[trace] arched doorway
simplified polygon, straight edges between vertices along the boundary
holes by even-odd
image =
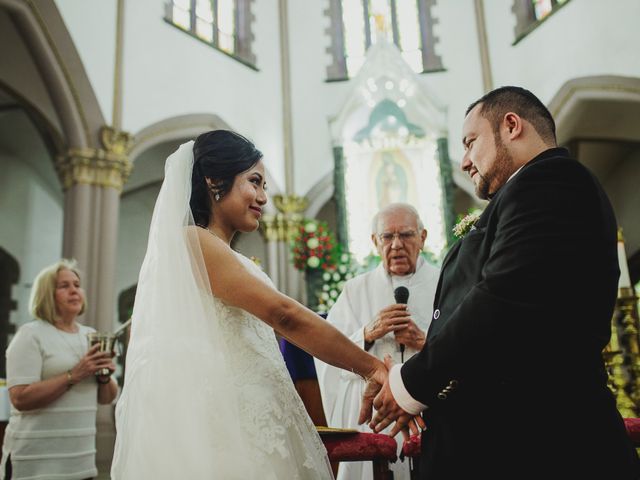
[[[18,263],[14,257],[0,247],[0,351],[5,352],[8,345],[8,337],[15,332],[15,327],[10,321],[11,312],[17,308],[17,302],[13,299],[12,292],[13,286],[19,281],[20,271]],[[0,376],[6,379],[6,362],[5,355],[0,355]]]

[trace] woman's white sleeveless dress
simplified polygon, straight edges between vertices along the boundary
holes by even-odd
[[[251,454],[248,459],[260,465],[261,479],[322,479],[333,478],[325,449],[315,428],[299,396],[295,390],[281,353],[273,330],[270,326],[244,310],[228,307],[215,297],[211,297],[211,309],[217,310],[215,317],[220,319],[220,327],[229,349],[229,364],[233,372],[237,388],[243,393],[239,400],[238,408],[240,414],[239,425],[248,432]],[[269,277],[251,260],[237,253],[238,257],[251,273],[271,284]]]

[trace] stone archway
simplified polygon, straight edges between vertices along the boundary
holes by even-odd
[[[3,60],[12,64],[3,65],[0,79],[23,98],[38,100],[33,103],[39,106],[43,114],[52,124],[57,125],[66,148],[88,148],[100,146],[100,130],[105,122],[96,97],[73,41],[53,0],[38,2],[15,0],[0,0],[0,20],[3,24],[3,43],[8,48],[12,48],[14,55]],[[21,68],[16,68],[16,63],[20,61],[21,55],[29,58]]]
[[[549,109],[556,119],[558,143],[567,147],[576,158],[590,169],[603,185],[613,205],[619,225],[623,228],[628,259],[640,253],[640,224],[637,220],[640,206],[640,191],[637,187],[637,182],[640,177],[640,78],[613,76],[595,76],[572,79],[562,86],[549,104]]]
[[[30,112],[36,126],[47,132],[48,144],[64,194],[64,209],[62,256],[75,258],[85,273],[87,295],[91,300],[86,316],[86,322],[100,329],[109,329],[112,323],[113,301],[113,276],[111,267],[115,250],[113,213],[117,210],[118,186],[128,174],[126,158],[122,159],[109,150],[112,141],[96,96],[74,43],[54,0],[31,1],[13,0],[0,0],[0,45],[12,54],[0,55],[0,85],[26,110]]]

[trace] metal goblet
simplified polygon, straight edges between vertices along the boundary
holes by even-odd
[[[92,332],[87,334],[91,348],[92,347],[97,344],[99,344],[99,352],[108,352],[112,354],[115,353],[115,343],[116,337],[113,333],[97,332]],[[111,371],[107,368],[102,368],[95,372],[95,376],[106,375],[110,375]]]

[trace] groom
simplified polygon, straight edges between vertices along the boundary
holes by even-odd
[[[410,416],[421,412],[427,426],[422,435],[421,477],[430,480],[469,478],[588,478],[631,479],[639,476],[637,455],[629,443],[623,423],[608,387],[601,354],[609,339],[619,272],[616,253],[616,222],[609,201],[596,179],[564,149],[556,146],[554,119],[544,105],[530,91],[517,87],[502,87],[485,95],[469,107],[463,126],[464,155],[461,168],[471,176],[478,197],[491,200],[483,214],[463,239],[454,245],[444,261],[434,304],[433,318],[424,349],[404,364],[392,367],[389,378],[373,403],[377,411],[370,424],[377,432],[396,420],[394,434],[404,427]],[[371,399],[365,399],[361,422],[370,414]]]

